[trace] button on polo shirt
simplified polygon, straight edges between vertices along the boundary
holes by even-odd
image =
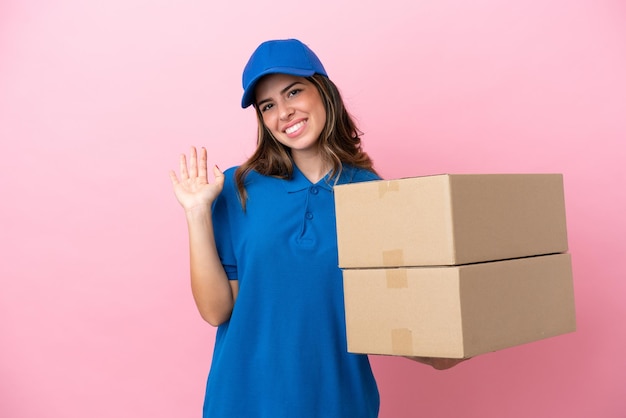
[[[299,212],[302,223],[298,229],[298,235],[295,242],[301,247],[304,248],[316,245],[335,245],[334,243],[318,240],[320,235],[328,236],[328,231],[335,231],[334,206],[334,199],[332,187],[326,177],[314,184],[304,176],[304,175],[295,165],[292,179],[288,181],[283,181],[284,188],[291,197],[290,202],[296,205],[292,210],[295,213]],[[301,204],[301,207],[296,206]]]

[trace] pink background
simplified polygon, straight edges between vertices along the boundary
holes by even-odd
[[[256,131],[253,111],[239,109],[241,68],[256,45],[267,38],[299,37],[319,54],[365,132],[365,146],[386,178],[443,173],[562,172],[565,179],[570,250],[573,256],[578,322],[578,332],[481,356],[443,373],[400,358],[372,358],[382,397],[381,417],[588,417],[621,418],[626,417],[626,278],[624,233],[626,206],[626,4],[620,0],[460,0],[414,1],[323,0],[309,3],[112,0],[107,2],[4,0],[0,7],[0,416],[10,418],[199,417],[215,331],[201,320],[193,304],[188,283],[186,230],[183,215],[172,193],[167,173],[191,144],[207,146],[211,160],[224,168],[241,162],[253,149]]]

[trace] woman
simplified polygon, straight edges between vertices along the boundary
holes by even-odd
[[[204,417],[217,418],[293,417],[302,418],[369,418],[378,416],[379,395],[367,356],[347,353],[341,272],[338,268],[333,185],[379,179],[371,160],[361,148],[359,132],[344,106],[341,96],[315,53],[297,39],[266,41],[255,50],[244,70],[242,107],[254,106],[258,120],[258,139],[256,152],[241,166],[222,171],[213,167],[214,182],[207,181],[207,151],[202,149],[199,156],[192,147],[188,167],[185,155],[180,158],[180,180],[174,172],[170,173],[176,196],[186,212],[189,236],[192,292],[200,313],[205,320],[218,328],[204,404]]]
[[[171,176],[177,198],[185,210],[189,231],[192,292],[200,313],[207,322],[219,327],[205,396],[204,416],[213,418],[296,417],[344,418],[349,417],[377,417],[380,397],[366,356],[348,353],[346,348],[341,272],[338,268],[332,185],[377,179],[371,160],[361,149],[358,131],[344,106],[339,93],[315,53],[297,39],[266,41],[256,49],[244,70],[242,107],[254,106],[259,124],[256,152],[242,166],[221,172],[214,166],[215,182],[207,181],[207,154],[204,148],[199,154],[192,148],[188,167],[185,155],[180,158],[180,180],[172,171]]]

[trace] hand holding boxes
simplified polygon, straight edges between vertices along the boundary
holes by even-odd
[[[434,357],[464,358],[576,330],[571,265],[567,242],[562,176],[558,174],[487,174],[483,175],[440,175],[335,186],[339,264],[343,268],[348,350],[357,353]]]

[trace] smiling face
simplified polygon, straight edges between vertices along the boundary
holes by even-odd
[[[271,74],[262,78],[258,83],[255,89],[256,105],[260,112],[264,123],[277,141],[291,149],[294,156],[303,153],[318,153],[318,140],[326,122],[326,112],[320,95],[314,84],[304,78],[285,74]]]

